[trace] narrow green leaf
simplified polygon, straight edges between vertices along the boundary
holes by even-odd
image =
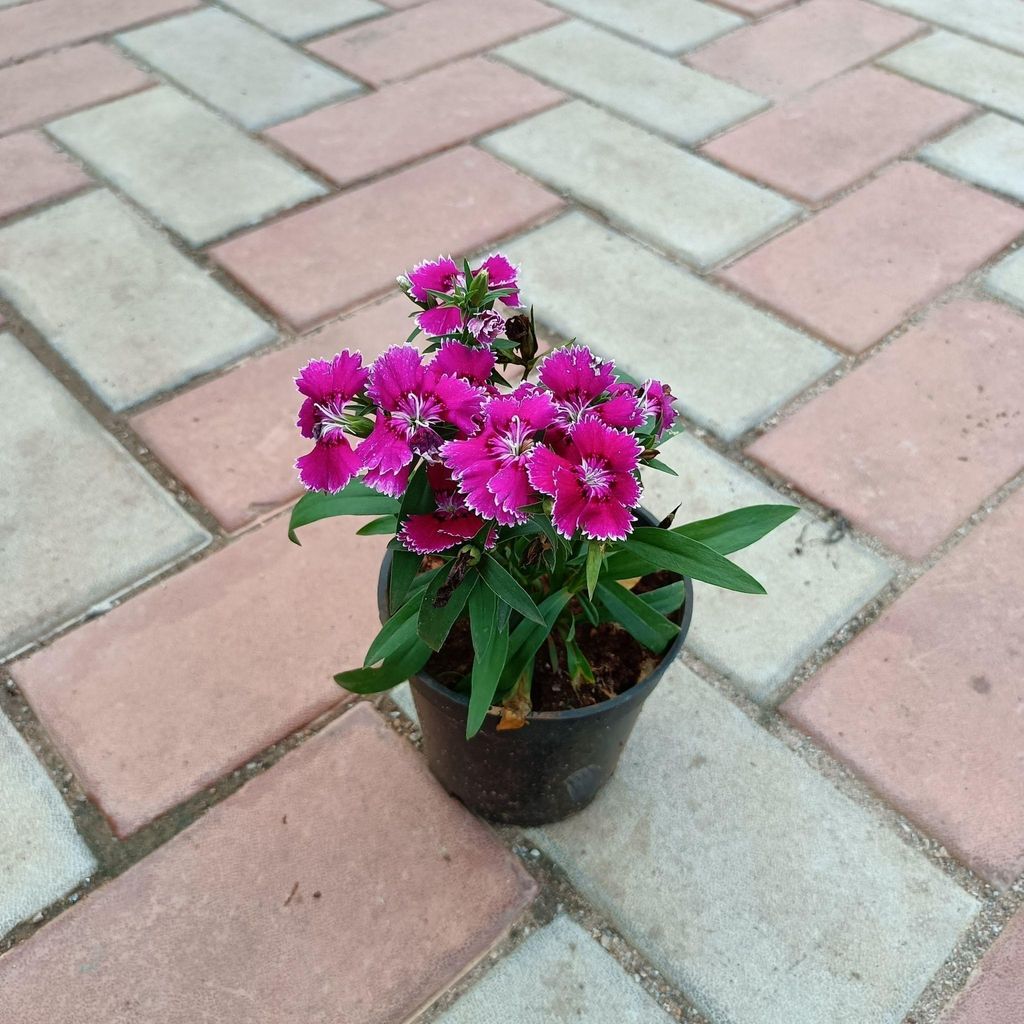
[[[743,593],[764,594],[765,590],[753,577],[710,547],[677,532],[650,527],[640,527],[625,541],[625,549],[656,566],[727,589]]]
[[[682,580],[636,596],[650,607],[663,615],[667,616],[678,610],[683,604],[685,600],[685,584]]]
[[[671,467],[657,458],[646,460],[642,465],[646,468],[650,468],[660,472],[675,476],[679,474]]]
[[[538,624],[525,619],[512,631],[506,664],[502,673],[500,687],[503,692],[512,687],[532,662],[537,652],[545,640],[571,596],[566,590],[559,590],[540,603],[538,609],[543,619],[543,624]]]
[[[470,596],[469,601],[470,622],[474,654],[471,681],[471,690],[466,732],[467,739],[472,738],[482,726],[495,695],[507,657],[509,638],[507,626],[508,606],[500,603],[492,590],[487,586],[476,586]]]
[[[682,525],[674,528],[672,532],[697,541],[724,555],[737,551],[754,543],[796,514],[799,507],[779,504],[765,504],[746,507],[715,517]]]
[[[604,560],[604,543],[591,540],[588,544],[586,566],[586,578],[587,594],[592,600]]]
[[[435,651],[440,651],[452,627],[463,611],[470,595],[480,578],[478,571],[474,568],[468,571],[466,575],[450,593],[442,606],[435,604],[442,587],[446,585],[449,573],[441,572],[426,588],[421,602],[417,630],[420,639]]]
[[[359,480],[353,479],[343,490],[335,494],[310,491],[303,495],[292,509],[288,531],[289,540],[298,545],[296,530],[313,522],[326,518],[345,515],[381,515],[398,513],[399,503],[396,499],[380,494],[368,487]]]
[[[398,525],[398,521],[396,515],[387,515],[378,517],[361,527],[356,531],[357,535],[362,536],[389,535],[395,534]]]
[[[423,561],[422,556],[405,550],[394,550],[392,554],[389,587],[389,608],[398,609],[404,604]]]
[[[390,688],[404,681],[417,672],[427,663],[431,653],[430,648],[419,640],[415,640],[404,651],[394,654],[385,660],[379,667],[371,668],[366,667],[342,672],[334,676],[335,683],[352,692],[359,694],[377,693]]]
[[[618,623],[638,641],[654,653],[659,653],[671,642],[680,628],[620,584],[612,581],[598,583],[597,597]]]
[[[414,599],[408,601],[392,616],[388,619],[371,644],[364,659],[364,667],[368,667],[381,661],[395,652],[405,647],[416,638],[416,620],[419,610],[419,602]]]
[[[485,582],[495,595],[524,617],[538,623],[543,622],[540,612],[530,596],[495,558],[485,553],[480,563],[481,573]]]

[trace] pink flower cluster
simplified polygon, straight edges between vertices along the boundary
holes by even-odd
[[[640,495],[639,466],[676,419],[671,391],[657,380],[638,385],[618,378],[613,365],[578,344],[556,350],[539,363],[536,383],[527,379],[512,388],[496,373],[497,362],[518,361],[529,377],[533,357],[520,360],[489,346],[505,332],[506,320],[491,301],[479,309],[480,291],[506,290],[499,301],[512,306],[519,300],[516,270],[500,253],[484,261],[467,279],[452,259],[420,264],[406,278],[410,297],[422,307],[417,319],[424,332],[439,339],[427,355],[411,344],[392,346],[365,368],[358,353],[343,351],[331,360],[312,360],[295,380],[305,398],[297,421],[301,431],[315,446],[296,463],[302,482],[311,490],[338,492],[361,472],[364,484],[391,497],[401,497],[419,460],[424,461],[435,510],[409,515],[399,524],[399,536],[406,549],[422,554],[442,552],[468,542],[490,525],[490,541],[498,528],[525,524],[533,514],[548,515],[559,534],[570,539],[578,532],[592,540],[622,540],[631,532]],[[483,274],[475,299],[466,297],[469,286]],[[441,296],[451,295],[458,305],[444,305]]]

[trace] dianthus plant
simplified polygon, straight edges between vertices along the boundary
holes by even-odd
[[[363,666],[336,675],[337,683],[358,694],[382,691],[417,673],[444,644],[457,620],[467,615],[474,651],[471,673],[461,684],[469,702],[467,736],[479,730],[491,706],[500,705],[504,727],[527,721],[534,659],[545,656],[566,670],[574,687],[593,685],[593,672],[576,638],[582,624],[614,621],[654,654],[662,652],[676,636],[685,584],[680,580],[639,595],[631,589],[639,577],[662,570],[745,593],[764,593],[758,582],[724,556],[757,540],[796,511],[790,506],[760,505],[685,525],[643,525],[637,514],[642,498],[641,470],[673,472],[659,460],[659,446],[676,427],[675,397],[658,379],[634,380],[584,345],[570,344],[540,358],[533,314],[521,310],[517,268],[497,253],[475,267],[446,258],[422,263],[398,280],[415,308],[416,327],[406,342],[388,348],[368,365],[351,350],[307,363],[295,381],[303,398],[296,425],[313,446],[295,464],[308,491],[292,510],[291,529],[336,515],[376,516],[357,533],[392,535],[387,622],[369,647]]]

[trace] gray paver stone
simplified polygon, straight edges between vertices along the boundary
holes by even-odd
[[[1024,5],[1018,0],[876,0],[879,4],[998,45],[1024,52]]]
[[[984,285],[988,291],[1000,298],[1024,309],[1024,250],[1019,250],[1000,261],[984,277]]]
[[[934,166],[956,176],[1024,201],[1024,126],[997,114],[988,113],[925,148],[921,153],[923,159]]]
[[[300,3],[290,0],[225,0],[225,5],[258,22],[269,30],[292,40],[299,40],[330,31],[375,16],[390,13],[390,9],[372,0],[304,0]]]

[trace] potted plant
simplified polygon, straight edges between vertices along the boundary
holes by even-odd
[[[684,525],[655,521],[641,509],[641,467],[672,473],[659,459],[658,445],[677,429],[673,394],[659,380],[635,381],[583,346],[570,344],[540,358],[533,314],[521,311],[516,268],[499,253],[475,267],[446,258],[422,263],[398,281],[415,305],[416,328],[405,343],[390,347],[368,366],[350,350],[308,363],[295,379],[303,399],[297,425],[314,446],[296,464],[307,491],[292,510],[289,535],[312,521],[339,515],[374,516],[357,533],[391,535],[377,590],[383,628],[369,646],[363,666],[340,671],[335,681],[356,694],[378,693],[410,678],[430,768],[446,788],[474,810],[494,820],[525,825],[557,820],[585,806],[612,774],[642,704],[682,646],[693,610],[692,579],[746,593],[765,593],[760,584],[725,556],[759,539],[797,510],[789,505],[760,505]],[[421,332],[430,340],[422,349],[411,344]]]

